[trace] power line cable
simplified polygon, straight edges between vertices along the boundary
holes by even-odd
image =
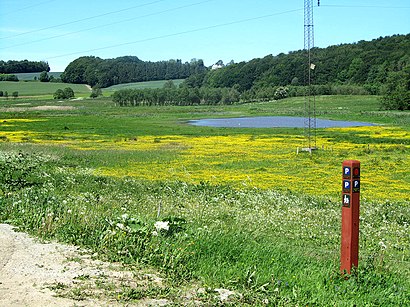
[[[140,43],[150,41],[182,35],[192,33],[203,31],[211,29],[223,27],[248,22],[263,19],[275,16],[287,14],[296,12],[303,11],[303,7],[298,9],[296,9],[280,12],[249,18],[225,23],[208,26],[184,31],[147,38],[129,42],[101,47],[82,51],[69,53],[51,57],[48,57],[48,59],[52,59],[64,57],[78,54],[82,54],[90,52],[104,50],[118,47]]]
[[[12,11],[0,14],[0,16],[4,16],[8,15],[25,10],[38,6],[40,6],[48,3],[58,1],[56,0],[48,0],[50,1],[46,1],[38,3],[28,6]]]
[[[101,14],[88,17],[60,24],[46,27],[21,33],[5,37],[1,37],[0,39],[7,39],[38,32],[51,29],[60,27],[93,19],[126,11],[138,8],[155,4],[161,2],[168,1],[166,0],[158,0],[138,5],[118,10],[114,11],[112,11]]]
[[[0,47],[0,50],[8,49],[16,47],[44,41],[67,36],[96,29],[114,25],[131,21],[139,19],[153,16],[174,11],[186,8],[203,4],[209,2],[216,1],[214,0],[208,0],[204,1],[194,3],[182,6],[161,11],[156,12],[135,17],[114,22],[97,26],[92,27],[76,31],[70,32],[65,34],[61,34],[41,39],[9,46],[4,47]]]
[[[320,7],[326,7],[345,8],[369,8],[388,9],[410,9],[410,6],[394,7],[396,6],[383,6],[365,5],[349,5],[325,4],[321,4]]]

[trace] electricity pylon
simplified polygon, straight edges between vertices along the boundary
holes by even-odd
[[[311,50],[314,46],[314,35],[313,12],[313,0],[304,0],[304,47],[305,53],[307,58],[304,71],[305,71],[305,86],[306,90],[305,97],[305,112],[304,127],[305,135],[307,139],[308,147],[303,149],[310,152],[316,148],[316,106],[314,93],[312,87],[313,77],[313,73],[316,65],[312,63],[312,57]],[[318,0],[318,5],[320,4]]]

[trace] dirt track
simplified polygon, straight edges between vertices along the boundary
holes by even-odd
[[[23,233],[13,231],[13,227],[6,224],[0,224],[0,306],[109,306],[121,305],[102,294],[104,293],[96,287],[95,279],[101,283],[106,282],[118,285],[136,285],[136,279],[140,282],[161,283],[160,279],[147,274],[135,278],[135,272],[126,271],[119,266],[92,259],[90,255],[80,252],[76,247],[54,243],[40,243]],[[70,297],[70,289],[81,289],[86,291],[86,295],[79,300],[59,297],[50,289],[64,289],[64,297]],[[144,300],[135,305],[145,306],[150,305],[158,306],[166,304],[166,301],[156,300]],[[81,277],[86,277],[83,282]]]

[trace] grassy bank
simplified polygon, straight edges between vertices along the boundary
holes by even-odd
[[[53,103],[49,101],[27,101],[24,110],[14,105],[13,101],[2,101],[3,110],[0,128],[1,167],[0,220],[9,222],[42,237],[55,238],[89,248],[103,258],[144,266],[154,266],[166,274],[173,290],[167,294],[177,300],[180,287],[195,284],[208,290],[196,298],[204,304],[216,305],[211,289],[223,287],[241,294],[231,298],[232,305],[393,305],[409,305],[410,274],[409,205],[409,113],[379,112],[377,99],[373,97],[318,97],[318,111],[321,116],[334,119],[354,119],[379,123],[377,127],[321,129],[317,131],[320,150],[313,155],[296,154],[296,148],[304,146],[303,129],[222,129],[187,126],[186,120],[198,118],[270,115],[297,115],[303,113],[303,100],[295,98],[277,102],[232,106],[224,106],[117,108],[107,99],[64,102],[72,108],[40,111],[34,107]],[[360,267],[348,281],[340,277],[338,261],[340,245],[340,181],[341,161],[352,158],[362,160],[362,189],[360,249]]]

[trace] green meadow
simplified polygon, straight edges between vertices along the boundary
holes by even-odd
[[[138,82],[122,84],[114,85],[103,89],[104,94],[111,94],[118,90],[127,89],[148,89],[162,88],[167,81],[165,80],[160,80],[156,81],[152,81]],[[185,79],[175,79],[177,80],[172,80],[175,86],[179,86],[184,80]]]
[[[0,91],[8,92],[10,99],[13,92],[17,91],[20,96],[35,96],[38,98],[52,98],[52,95],[59,89],[63,89],[70,86],[75,92],[75,97],[89,97],[91,92],[89,88],[82,84],[75,84],[52,82],[45,82],[33,81],[36,76],[38,79],[39,73],[26,73],[24,74],[16,74],[20,81],[18,82],[0,81]],[[116,85],[103,89],[104,96],[111,96],[116,91],[122,89],[136,89],[157,88],[161,88],[168,81],[164,80],[158,81],[151,81],[122,84]],[[176,80],[172,80],[175,86],[179,86],[183,79],[178,79]],[[48,75],[53,75],[57,78],[61,73],[51,73]]]
[[[380,111],[378,96],[318,96],[316,100],[318,118],[365,121],[379,125],[372,127],[317,129],[319,150],[311,154],[297,153],[297,149],[306,145],[303,128],[218,128],[189,126],[187,120],[204,118],[281,115],[303,116],[304,98],[290,98],[278,101],[222,106],[116,107],[109,97],[71,101],[56,101],[44,98],[0,99],[0,221],[16,225],[19,229],[48,240],[53,239],[87,248],[98,258],[125,263],[136,270],[147,266],[156,270],[164,277],[164,284],[148,287],[124,286],[119,289],[101,285],[101,293],[125,305],[145,297],[170,299],[175,305],[280,306],[350,306],[357,305],[404,306],[410,304],[410,162],[410,112]],[[361,202],[359,267],[349,276],[342,276],[339,271],[341,199],[341,163],[346,159],[357,159],[362,162],[363,190]],[[227,301],[221,302],[216,291],[220,287],[234,292]],[[68,296],[76,298],[83,290],[80,283]]]
[[[9,81],[0,81],[0,90],[4,92],[8,91],[9,99],[12,99],[12,93],[17,91],[19,96],[34,96],[38,98],[52,98],[53,94],[59,89],[63,89],[67,87],[71,87],[74,90],[76,97],[88,97],[91,92],[85,85],[81,84],[74,84],[58,83],[50,82],[28,81],[11,82]]]
[[[31,81],[38,80],[38,77],[39,79],[41,73],[39,72],[35,72],[37,73],[17,73],[15,74],[21,82],[22,81]],[[61,76],[62,72],[47,72],[48,76],[53,76],[54,78],[58,78]]]

